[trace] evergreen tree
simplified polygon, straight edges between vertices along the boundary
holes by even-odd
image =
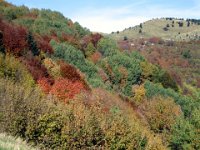
[[[5,49],[3,45],[3,34],[0,30],[0,52],[5,53]]]
[[[140,23],[140,27],[142,30],[143,27],[142,23]]]
[[[31,32],[28,33],[28,39],[27,37],[29,48],[33,54],[34,56],[38,56],[40,53],[39,49],[38,49],[36,41],[35,41],[33,36]]]

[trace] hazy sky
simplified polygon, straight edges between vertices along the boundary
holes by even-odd
[[[6,0],[16,5],[25,5],[31,8],[48,8],[54,10],[60,11],[62,13],[67,17],[74,21],[78,21],[81,25],[88,28],[92,31],[97,31],[102,32],[109,33],[113,31],[119,31],[124,29],[138,24],[149,19],[155,18],[166,17],[196,18],[199,19],[200,17],[200,0]]]

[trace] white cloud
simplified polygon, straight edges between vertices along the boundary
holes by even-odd
[[[136,25],[145,21],[149,20],[151,18],[139,17],[127,17],[121,18],[119,19],[107,16],[83,16],[85,17],[80,16],[75,19],[77,21],[83,26],[87,27],[88,28],[92,31],[95,31],[107,33],[111,33],[113,31],[120,31],[128,27]]]
[[[81,25],[86,27],[90,29],[91,31],[95,31],[107,33],[111,33],[113,31],[120,31],[128,27],[136,25],[145,21],[149,20],[151,18],[144,17],[140,17],[133,15],[132,14],[133,11],[132,11],[130,6],[125,6],[127,7],[115,8],[117,9],[110,8],[98,9],[100,10],[87,9],[87,11],[84,11],[80,12],[72,18],[74,21],[78,21]]]

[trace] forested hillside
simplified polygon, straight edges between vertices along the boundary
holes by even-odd
[[[175,150],[180,149],[200,149],[200,118],[199,65],[199,54],[198,49],[199,41],[194,41],[190,43],[174,43],[173,47],[163,40],[154,38],[148,46],[145,40],[132,41],[128,39],[117,41],[97,33],[93,33],[76,22],[64,17],[61,13],[44,9],[30,9],[24,6],[18,7],[1,0],[0,5],[0,123],[0,133],[22,138],[30,145],[42,149],[125,149],[148,150],[154,149],[161,150],[170,149]],[[172,56],[181,60],[170,69],[175,60]],[[177,46],[176,54],[172,55]],[[166,61],[161,59],[171,60],[171,62]],[[166,51],[161,50],[167,47]]]

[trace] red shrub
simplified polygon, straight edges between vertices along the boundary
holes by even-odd
[[[91,57],[90,55],[90,60],[94,63],[96,64],[101,58],[102,56],[100,52],[96,51]]]
[[[46,41],[48,44],[51,40],[51,37],[47,35],[43,35],[45,36],[42,36],[42,40]]]
[[[96,49],[97,47],[98,42],[103,36],[101,34],[97,33],[95,34],[91,34],[91,41],[95,47]]]
[[[92,38],[88,35],[84,36],[81,40],[81,43],[82,49],[86,48],[89,43],[90,43],[91,39]]]
[[[64,33],[62,33],[62,37],[61,40],[64,41],[68,42],[76,47],[80,49],[81,47],[79,41],[75,36]]]
[[[45,40],[41,38],[37,40],[37,45],[40,50],[46,53],[52,54],[53,53],[53,49],[49,43],[48,41],[50,40],[46,39]]]
[[[97,45],[99,41],[103,36],[101,34],[97,33],[95,34],[87,35],[83,37],[81,41],[81,45],[83,49],[87,47],[87,46],[90,42],[95,46],[93,47],[97,48]]]
[[[126,50],[130,50],[130,45],[128,41],[119,41],[118,44],[120,48],[120,50],[123,50],[121,51]]]
[[[45,77],[47,77],[45,78],[49,77],[49,75],[46,68],[44,68],[46,67],[42,65],[40,61],[35,58],[29,58],[31,59],[24,58],[20,58],[22,63],[24,64],[32,75],[35,81],[36,81]]]
[[[81,76],[81,75],[77,69],[73,66],[69,64],[65,63],[63,62],[64,61],[60,62],[60,69],[62,77],[69,80],[73,82],[77,82],[77,81],[82,83],[84,86],[85,90],[90,90],[90,89],[86,82],[85,81],[83,76]]]
[[[161,42],[162,41],[161,38],[157,37],[153,37],[149,39],[149,42],[152,43],[157,44]]]
[[[73,99],[75,95],[79,94],[80,92],[84,90],[84,86],[81,82],[77,81],[73,82],[67,79],[61,78],[57,80],[56,80],[54,85],[52,87],[50,91],[51,94],[56,96],[61,100],[65,102],[65,103],[71,99]]]
[[[82,79],[80,75],[76,69],[76,68],[70,65],[63,62],[61,62],[60,65],[60,69],[62,77],[66,78],[72,81],[72,82],[77,81],[81,81]]]
[[[48,94],[50,92],[53,82],[53,80],[48,78],[44,78],[46,77],[39,79],[37,82],[40,86],[42,90],[45,94]]]
[[[27,30],[25,28],[16,26],[6,23],[1,20],[0,21],[0,29],[3,33],[3,41],[4,47],[5,47],[7,52],[10,53],[15,54],[13,55],[18,56],[22,55],[23,51],[28,49],[27,36]]]

